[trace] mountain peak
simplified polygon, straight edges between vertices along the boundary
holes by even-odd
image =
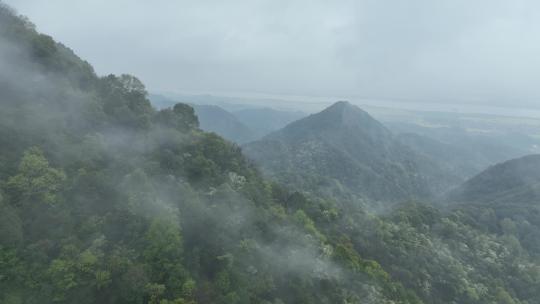
[[[338,101],[336,102],[327,108],[328,109],[334,108],[337,109],[344,109],[348,107],[354,107],[350,102],[346,101]]]
[[[383,125],[357,106],[345,101],[338,101],[320,112],[316,113],[287,125],[286,127],[268,136],[273,137],[282,137],[291,140],[296,140],[313,136],[319,136],[322,134],[329,134],[340,135],[354,133],[354,137],[361,136],[367,136],[371,138],[388,138],[392,135]]]
[[[313,118],[326,121],[332,125],[336,126],[340,126],[374,129],[385,129],[385,127],[363,110],[347,101],[338,101],[317,114],[313,115]]]
[[[319,113],[332,113],[340,115],[346,112],[347,111],[360,111],[364,112],[361,109],[347,101],[338,101],[326,108],[322,111]]]

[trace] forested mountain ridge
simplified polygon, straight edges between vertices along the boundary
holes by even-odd
[[[450,199],[457,201],[485,201],[498,199],[506,193],[525,188],[530,188],[532,191],[535,186],[540,183],[540,155],[530,155],[517,159],[511,160],[492,166],[476,176],[472,178],[450,194]]]
[[[535,304],[540,298],[540,269],[538,259],[513,238],[512,228],[501,234],[477,227],[474,216],[465,209],[443,212],[427,204],[414,202],[398,205],[386,214],[374,214],[349,200],[329,197],[308,197],[262,178],[255,166],[243,156],[241,149],[216,135],[201,131],[193,108],[181,103],[158,111],[151,107],[144,85],[135,77],[129,75],[98,77],[89,65],[49,37],[38,33],[30,22],[15,15],[11,9],[0,6],[0,303],[29,303],[200,303],[336,303]]]
[[[347,102],[342,101],[334,104],[323,111],[292,123],[258,141],[243,146],[244,151],[272,175],[290,180],[295,185],[307,190],[314,188],[345,188],[347,192],[368,197],[368,199],[397,201],[418,198],[430,198],[437,187],[446,187],[453,182],[459,181],[456,177],[441,170],[437,164],[413,152],[410,148],[398,141],[392,133],[367,113]],[[443,185],[429,184],[434,181]]]
[[[492,166],[469,180],[459,187],[448,194],[446,200],[451,207],[464,209],[477,217],[476,225],[480,228],[495,233],[512,235],[533,255],[540,256],[540,155],[530,155],[520,158],[511,160]]]

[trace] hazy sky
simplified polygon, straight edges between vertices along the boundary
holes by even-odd
[[[23,14],[29,16],[41,31],[49,34],[70,47],[94,66],[99,74],[114,73],[131,73],[141,78],[151,91],[252,92],[279,94],[334,96],[358,95],[367,97],[451,102],[456,101],[512,105],[540,105],[540,2],[532,0],[359,0],[355,1],[291,0],[215,0],[169,1],[109,0],[75,1],[70,0],[4,0]]]

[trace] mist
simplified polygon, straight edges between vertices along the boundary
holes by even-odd
[[[0,302],[9,304],[60,303],[237,304],[332,303],[415,304],[534,304],[540,297],[540,119],[530,108],[536,107],[536,4],[530,2],[398,1],[270,1],[128,2],[8,1],[22,16],[0,0]]]
[[[357,1],[229,1],[225,3],[217,1],[154,1],[150,3],[126,1],[93,1],[84,3],[60,0],[49,2],[26,0],[11,0],[7,2],[32,19],[40,30],[54,35],[92,63],[99,74],[128,73],[138,75],[152,91],[215,93],[228,94],[239,92],[312,96],[362,97],[395,100],[402,102],[414,101],[537,107],[540,90],[536,84],[540,71],[540,62],[536,55],[540,47],[536,38],[540,23],[538,4],[531,0],[508,1],[373,1],[369,0]]]

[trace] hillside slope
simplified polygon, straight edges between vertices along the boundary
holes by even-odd
[[[525,248],[536,255],[540,255],[540,244],[537,239],[540,235],[540,155],[530,155],[492,166],[468,181],[447,195],[447,203],[454,208],[465,209],[476,217],[475,224],[479,227],[494,233],[503,234],[507,233],[514,234]]]
[[[447,175],[435,164],[415,153],[397,140],[391,132],[361,109],[346,102],[338,102],[323,111],[292,123],[280,130],[267,136],[259,141],[245,145],[243,149],[245,153],[261,165],[263,169],[272,175],[282,177],[286,176],[295,178],[290,182],[303,188],[331,186],[339,183],[338,187],[344,186],[350,192],[366,196],[371,199],[399,201],[414,198],[429,198],[437,187],[444,187],[452,181],[458,180],[453,176]],[[429,181],[436,181],[441,184],[430,184]]]
[[[457,201],[473,201],[484,202],[504,200],[507,195],[514,194],[521,192],[524,194],[530,191],[534,192],[536,185],[540,183],[540,155],[530,155],[521,158],[508,161],[492,166],[469,180],[449,195],[451,199]]]

